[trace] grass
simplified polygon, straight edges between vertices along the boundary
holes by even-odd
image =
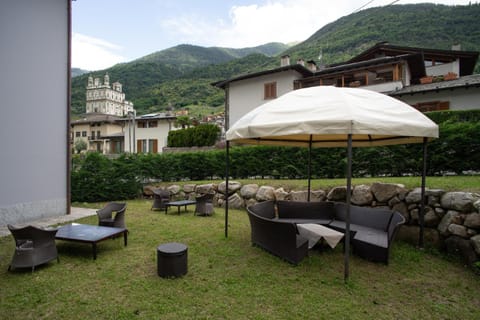
[[[224,110],[224,106],[214,107],[203,105],[189,105],[181,109],[188,109],[189,111],[189,115],[195,117],[201,118],[205,116],[222,113]]]
[[[426,178],[426,187],[432,189],[442,189],[446,191],[463,191],[480,193],[480,175],[474,175],[470,176],[439,176]],[[286,190],[307,190],[308,183],[306,179],[291,180],[277,179],[234,179],[242,184],[255,183],[261,185],[267,185],[275,187],[282,187]],[[379,182],[401,184],[405,185],[406,188],[411,189],[421,186],[421,177],[377,177],[373,178],[352,178],[352,185],[356,185],[365,184],[370,185],[375,182]],[[325,190],[333,187],[346,185],[346,179],[312,179],[311,184],[312,190],[320,189]],[[224,180],[203,180],[205,181],[185,182],[178,182],[178,184],[194,183],[196,184],[219,183]],[[163,183],[169,185],[174,183]]]
[[[14,250],[12,236],[0,238],[0,309],[4,318],[13,319],[259,319],[480,319],[480,277],[457,261],[449,259],[433,251],[420,251],[409,245],[399,242],[395,242],[389,266],[369,262],[353,256],[350,260],[350,280],[346,285],[343,280],[343,255],[341,245],[335,249],[314,250],[298,266],[294,266],[250,244],[250,229],[246,212],[239,210],[230,210],[229,238],[224,238],[224,209],[217,208],[213,217],[194,217],[190,206],[187,214],[176,215],[176,209],[166,216],[162,211],[150,212],[151,201],[147,200],[128,201],[127,224],[130,231],[128,247],[124,247],[122,238],[100,242],[97,260],[92,260],[90,245],[57,241],[61,263],[54,261],[37,269],[33,274],[29,270],[6,271]],[[175,279],[165,279],[158,276],[156,266],[156,247],[165,242],[181,242],[188,245],[188,275]],[[80,220],[81,223],[96,224],[98,219],[94,216]],[[98,208],[103,204],[89,204]]]

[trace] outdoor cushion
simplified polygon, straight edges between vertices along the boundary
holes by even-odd
[[[313,219],[293,218],[276,218],[275,221],[286,222],[294,223],[296,224],[315,223],[313,224],[328,225],[333,220],[329,219]]]
[[[298,219],[296,218],[305,219],[320,219],[331,220],[334,216],[334,203],[330,202],[311,202],[289,201],[281,200],[277,201],[278,217],[282,219]]]
[[[353,239],[353,242],[363,242],[378,246],[385,248],[388,248],[388,234],[385,232],[378,230],[372,229],[370,228],[369,230],[365,230],[356,233]]]
[[[274,202],[272,201],[263,201],[265,202],[260,202],[256,204],[249,207],[251,211],[260,216],[264,218],[271,219],[275,218],[275,209]]]
[[[362,232],[375,231],[379,231],[385,233],[387,232],[380,230],[360,225],[351,223],[350,226],[350,231],[355,232]],[[347,222],[334,220],[327,226],[335,229],[339,229],[343,231],[347,230],[346,229],[346,223]]]
[[[350,213],[350,221],[351,225],[355,224],[369,227],[382,230],[386,232],[390,222],[392,215],[392,211],[384,209],[367,207],[351,206]],[[344,203],[335,203],[335,220],[346,221],[346,213],[347,205]]]

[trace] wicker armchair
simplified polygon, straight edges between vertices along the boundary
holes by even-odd
[[[170,201],[170,192],[166,190],[160,189],[154,189],[153,192],[154,198],[151,210],[159,209],[167,211],[166,210],[167,208],[166,204]]]
[[[210,216],[214,211],[213,203],[212,203],[214,195],[210,193],[206,193],[196,197],[195,199],[196,201],[196,205],[194,215],[199,215]]]
[[[37,265],[43,264],[55,259],[59,262],[58,254],[55,239],[57,229],[43,229],[32,226],[17,228],[11,225],[7,225],[14,238],[15,242],[15,251],[8,269],[9,271],[13,268],[32,268],[32,273]]]
[[[125,213],[127,205],[126,203],[122,203],[110,202],[103,209],[97,210],[97,214],[99,221],[99,226],[106,226],[111,227],[126,228],[125,223]]]

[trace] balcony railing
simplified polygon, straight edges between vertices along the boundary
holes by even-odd
[[[99,135],[95,135],[93,136],[88,136],[88,140],[92,141],[97,140],[103,140],[104,138],[103,136]]]

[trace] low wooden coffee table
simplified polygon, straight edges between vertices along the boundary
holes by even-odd
[[[128,230],[125,228],[108,227],[92,225],[82,224],[78,224],[74,223],[72,224],[66,225],[59,228],[56,234],[56,239],[75,242],[88,243],[92,244],[93,254],[93,259],[95,260],[97,256],[97,243],[104,240],[123,234],[124,238],[124,245],[127,246],[127,238]]]
[[[180,216],[180,208],[181,206],[185,206],[185,211],[187,211],[187,206],[190,205],[196,204],[196,201],[194,200],[182,200],[178,201],[175,201],[166,203],[165,206],[165,214],[167,213],[167,209],[171,206],[176,206],[178,209],[178,213]]]

